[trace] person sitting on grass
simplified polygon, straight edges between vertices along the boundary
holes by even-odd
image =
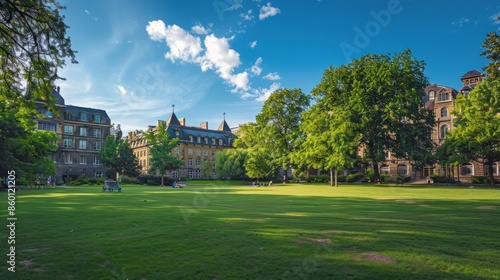
[[[174,181],[172,184],[172,188],[177,188],[177,183]]]

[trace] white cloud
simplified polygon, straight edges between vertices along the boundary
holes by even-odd
[[[266,6],[263,6],[260,8],[259,19],[262,20],[268,17],[274,16],[281,12],[279,8],[273,7],[272,7],[270,2],[268,2]]]
[[[246,14],[242,13],[241,12],[240,17],[242,17],[244,21],[251,20],[255,17],[252,14],[252,10],[248,10]]]
[[[499,25],[500,23],[500,12],[497,13],[492,15],[490,18],[493,22],[495,24]]]
[[[234,68],[235,68],[241,64],[239,53],[230,48],[227,37],[217,38],[215,35],[211,34],[206,36],[204,42],[206,49],[205,55],[203,56],[201,66],[203,71],[210,69],[214,69],[219,75],[222,78],[238,89],[245,90],[249,88],[248,74],[246,71],[235,75],[233,73]]]
[[[262,64],[263,59],[260,57],[259,57],[251,68],[251,72],[256,75],[257,75],[257,76],[261,74],[262,70],[262,68],[260,66],[261,62]]]
[[[159,41],[165,40],[167,45],[171,50],[165,54],[165,57],[169,59],[173,62],[178,59],[182,61],[194,62],[197,58],[202,50],[201,45],[200,38],[192,35],[182,28],[174,24],[174,25],[165,26],[164,22],[160,20],[149,22],[146,28],[148,34],[152,40]]]
[[[276,72],[271,72],[273,73],[269,73],[263,77],[263,79],[272,80],[279,80],[281,79],[278,73]]]
[[[469,23],[470,21],[471,20],[465,17],[462,17],[456,21],[452,22],[452,25],[454,25],[458,27],[462,27],[465,24]]]
[[[256,101],[260,101],[263,102],[267,100],[270,96],[272,94],[281,87],[280,83],[275,82],[267,89],[262,89],[260,92],[260,97],[259,95],[256,99]]]
[[[126,95],[127,93],[127,91],[124,86],[120,85],[117,86],[117,87],[120,92],[122,95]]]
[[[257,41],[254,41],[250,43],[250,46],[252,49],[255,48],[256,44],[257,46]]]
[[[192,32],[193,32],[199,35],[204,35],[208,34],[209,30],[208,30],[200,24],[198,24],[196,25],[191,28]]]

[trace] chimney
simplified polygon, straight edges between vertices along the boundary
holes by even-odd
[[[200,124],[200,128],[204,129],[208,129],[208,122],[203,122]]]
[[[181,126],[185,126],[185,118],[181,118],[180,120],[179,118],[179,122]]]

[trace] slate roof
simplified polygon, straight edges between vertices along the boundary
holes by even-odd
[[[469,71],[460,78],[463,79],[471,77],[482,76],[483,76],[483,74],[476,70],[471,70]]]

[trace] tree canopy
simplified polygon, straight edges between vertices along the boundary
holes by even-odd
[[[500,79],[500,34],[497,34],[497,32],[491,32],[487,34],[482,46],[484,49],[481,55],[488,59],[489,61],[488,65],[485,68],[487,75],[487,79]]]
[[[379,180],[379,163],[385,161],[387,152],[391,151],[397,158],[412,159],[415,143],[419,143],[426,150],[433,146],[429,136],[434,124],[433,112],[423,108],[424,89],[428,84],[427,78],[423,75],[425,63],[414,58],[410,50],[390,56],[369,54],[337,68],[331,67],[324,72],[321,82],[312,92],[313,96],[323,104],[326,112],[331,111],[340,122],[350,124],[349,129],[354,131],[359,137],[350,138],[358,142],[360,150],[365,161],[374,167],[374,180]]]
[[[161,176],[161,185],[164,185],[163,175],[168,171],[174,170],[183,165],[183,161],[172,155],[171,156],[171,152],[174,148],[178,146],[179,138],[170,139],[170,136],[166,130],[166,126],[162,122],[155,130],[151,130],[146,133],[145,137],[148,142],[149,147],[150,160],[150,171],[153,172],[159,171]]]
[[[57,70],[65,65],[65,59],[69,58],[75,64],[75,51],[72,50],[70,38],[66,35],[66,31],[69,27],[64,23],[64,17],[59,12],[63,7],[55,0],[1,0],[0,5],[0,73],[0,84],[4,85],[1,89],[0,97],[3,102],[9,101],[18,105],[34,108],[33,100],[44,100],[51,109],[54,105],[52,91],[54,81],[61,78],[57,75]]]

